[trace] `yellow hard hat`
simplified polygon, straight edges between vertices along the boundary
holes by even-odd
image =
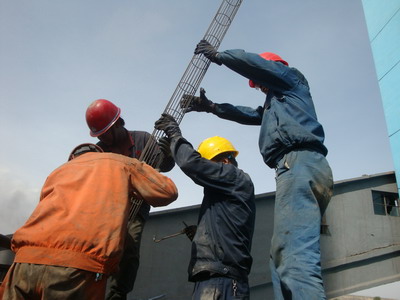
[[[210,160],[222,153],[229,152],[230,152],[234,153],[234,157],[236,157],[239,153],[234,147],[231,143],[231,142],[226,139],[222,137],[216,136],[215,136],[204,140],[198,147],[197,151],[201,154],[202,157],[207,159]]]

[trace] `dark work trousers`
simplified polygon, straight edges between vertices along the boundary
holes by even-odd
[[[108,284],[107,300],[123,300],[127,299],[127,295],[133,288],[135,282],[140,260],[140,246],[143,229],[146,221],[138,214],[133,221],[128,223],[128,233],[126,238],[124,250],[119,267],[119,271],[116,273],[110,276]]]
[[[195,285],[192,297],[192,300],[249,300],[249,288],[248,281],[241,281],[230,278],[224,277],[213,277],[207,280],[199,281],[195,282]]]
[[[105,298],[106,280],[106,276],[96,276],[96,273],[74,268],[44,265],[24,263],[13,263],[8,272],[2,284],[0,293],[0,299],[8,300],[32,299],[30,300],[51,299],[64,300],[91,299],[101,300]],[[1,298],[1,293],[3,293],[3,298]]]

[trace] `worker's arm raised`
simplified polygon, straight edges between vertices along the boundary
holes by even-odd
[[[197,54],[202,54],[212,62],[216,63],[216,64],[220,65],[223,63],[219,60],[218,55],[219,54],[218,52],[215,48],[215,47],[211,45],[208,41],[204,40],[201,40],[197,45],[195,50],[194,53]]]
[[[130,180],[134,190],[137,197],[143,199],[147,203],[154,207],[165,206],[171,203],[178,198],[178,194],[177,187],[171,179],[163,175],[150,166],[143,162],[141,162],[135,159],[132,159]]]
[[[186,112],[196,111],[199,112],[213,112],[215,108],[215,104],[205,96],[206,90],[205,92],[204,88],[200,88],[200,96],[183,95],[181,102],[180,100],[180,105],[182,109]]]

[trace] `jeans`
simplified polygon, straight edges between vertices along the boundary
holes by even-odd
[[[247,281],[240,281],[233,279],[225,277],[214,277],[207,280],[195,282],[195,285],[192,297],[192,300],[249,300],[249,286]]]
[[[296,150],[288,153],[280,160],[276,169],[276,191],[273,234],[270,255],[270,266],[274,292],[276,300],[288,299],[301,300],[317,300],[326,299],[321,272],[320,255],[320,231],[321,219],[327,207],[333,192],[333,184],[332,173],[328,163],[324,156],[318,152],[306,150]]]

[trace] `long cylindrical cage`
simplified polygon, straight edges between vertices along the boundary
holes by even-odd
[[[198,54],[193,56],[188,66],[167,105],[164,112],[170,114],[179,124],[183,119],[186,109],[190,103],[186,103],[185,106],[181,106],[181,100],[184,95],[194,96],[200,85],[211,62],[202,54]],[[218,49],[243,0],[223,0],[219,8],[203,38],[208,41],[211,45]],[[151,135],[155,138],[148,141],[139,159],[156,168],[160,166],[163,157],[154,155],[158,139],[164,135],[163,131],[155,129]],[[135,217],[142,203],[143,200],[135,199],[130,214],[130,220]]]

